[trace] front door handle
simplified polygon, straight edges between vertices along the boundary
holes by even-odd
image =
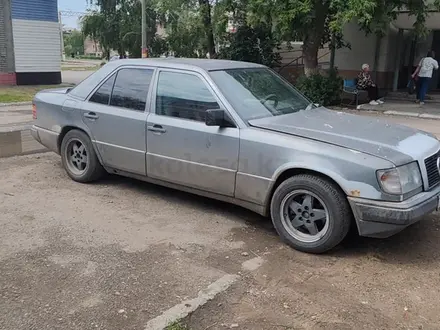
[[[89,113],[85,113],[84,116],[85,118],[92,119],[94,120],[99,118],[99,117],[96,113],[92,112],[87,112]]]
[[[161,125],[154,124],[156,125],[149,126],[146,128],[150,131],[157,133],[164,133],[166,132],[166,128],[165,130]]]

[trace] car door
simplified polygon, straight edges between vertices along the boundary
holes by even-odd
[[[159,69],[157,76],[157,81],[153,93],[151,113],[147,120],[147,176],[186,186],[230,196],[234,196],[236,174],[238,165],[239,143],[239,129],[235,127],[222,128],[205,125],[205,110],[224,108],[219,99],[201,74],[195,72],[163,69]]]
[[[137,174],[146,175],[145,157],[146,153],[146,138],[145,127],[148,114],[147,107],[148,96],[153,75],[155,69],[140,67],[122,67],[99,86],[84,105],[82,113],[83,120],[90,130],[95,144],[105,166]]]

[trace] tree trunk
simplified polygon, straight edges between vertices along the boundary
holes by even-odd
[[[316,42],[315,43],[312,39],[311,41],[304,42],[303,47],[304,70],[305,76],[309,77],[314,74],[318,73],[318,58],[319,44],[317,47]]]
[[[324,2],[324,4],[322,0],[315,0],[314,5],[314,10],[315,16],[308,32],[304,37],[303,46],[304,71],[306,76],[310,76],[318,72],[318,52],[321,46],[325,31],[326,19],[329,13],[329,1]]]
[[[205,29],[206,33],[206,45],[207,49],[206,49],[208,53],[210,58],[215,58],[216,53],[215,48],[215,43],[214,39],[212,23],[211,18],[211,6],[209,0],[199,0],[199,2],[202,18],[203,25]]]

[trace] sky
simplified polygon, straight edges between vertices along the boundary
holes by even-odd
[[[69,10],[77,12],[85,12],[88,7],[87,0],[58,0],[58,8],[60,11],[64,11]],[[68,17],[62,16],[62,23],[67,27],[74,28],[78,28],[78,21],[77,23],[78,18],[76,17]]]

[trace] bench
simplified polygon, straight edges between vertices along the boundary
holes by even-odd
[[[359,96],[363,94],[367,95],[367,91],[357,89],[357,79],[344,79],[343,86],[343,93],[347,94],[351,96],[351,100],[350,103],[346,104],[341,104],[344,105],[350,106],[354,104],[357,110],[359,103]]]

